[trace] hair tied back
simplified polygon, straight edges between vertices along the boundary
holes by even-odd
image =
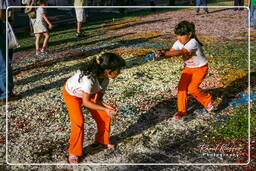
[[[97,55],[96,56],[96,63],[99,64],[102,62],[101,59],[102,61],[101,56],[106,52],[103,51]]]

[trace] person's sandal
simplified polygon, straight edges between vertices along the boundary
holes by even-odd
[[[115,147],[115,145],[113,144],[105,144],[104,146],[108,149],[114,149]]]
[[[78,164],[79,161],[78,156],[73,155],[69,154],[68,158],[68,162],[71,164]]]
[[[179,113],[175,114],[172,118],[172,120],[181,120],[182,119],[184,115]]]
[[[99,149],[103,147],[109,149],[114,149],[115,147],[115,145],[111,144],[105,144],[95,143],[90,146],[94,149]]]
[[[80,37],[81,38],[86,36],[84,33],[80,32],[81,33],[76,32],[76,37]]]

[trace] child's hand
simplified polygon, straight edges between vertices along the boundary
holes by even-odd
[[[48,25],[50,30],[54,27],[52,26],[54,25],[50,24]]]
[[[117,111],[115,110],[111,110],[113,109],[106,108],[105,111],[109,116],[110,118],[114,118],[118,117]]]
[[[108,104],[104,102],[101,103],[106,107],[106,108],[117,111],[115,108]]]
[[[191,58],[192,56],[192,52],[191,52],[188,50],[184,48],[183,47],[182,52],[183,52],[182,57],[184,61],[185,61]]]
[[[155,57],[158,58],[165,56],[165,51],[163,50],[157,50],[156,52],[159,54]]]

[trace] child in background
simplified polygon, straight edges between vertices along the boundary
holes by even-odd
[[[162,56],[169,57],[178,56],[182,56],[183,60],[184,60],[185,66],[182,72],[180,80],[178,86],[178,95],[177,99],[178,111],[173,117],[174,120],[182,119],[183,116],[187,114],[187,94],[188,92],[192,95],[205,107],[208,112],[211,112],[214,108],[212,101],[212,96],[208,93],[203,92],[203,90],[199,87],[202,82],[207,74],[208,70],[208,62],[203,52],[202,44],[197,38],[195,32],[195,26],[193,23],[186,21],[182,21],[176,25],[174,30],[177,40],[174,44],[170,50],[161,50],[158,57]]]
[[[34,36],[33,25],[35,19],[33,18],[31,18],[28,14],[29,20],[29,27],[30,35],[33,36]],[[28,6],[36,6],[36,1],[38,0],[22,0],[22,4]],[[31,12],[32,9],[33,8],[29,8]],[[25,8],[25,12],[26,14],[26,10]]]
[[[86,107],[96,121],[98,130],[95,136],[95,144],[100,144],[110,149],[116,147],[110,143],[110,122],[112,117],[116,115],[117,111],[112,107],[106,103],[102,102],[102,98],[104,94],[104,91],[107,87],[109,82],[109,78],[115,79],[119,74],[121,68],[125,66],[125,60],[119,56],[115,54],[111,53],[105,53],[98,56],[85,65],[74,75],[68,79],[63,89],[63,94],[66,105],[69,113],[69,117],[71,122],[71,130],[69,151],[69,158],[68,156],[69,163],[78,163],[78,157],[83,155],[82,149],[83,151],[84,127],[84,119],[81,107],[82,103]]]
[[[49,35],[48,30],[46,26],[46,22],[48,25],[49,29],[52,29],[52,25],[50,21],[48,19],[45,13],[43,6],[46,6],[47,4],[46,0],[38,0],[39,7],[36,12],[36,18],[33,24],[33,27],[35,35],[36,40],[35,41],[36,51],[36,55],[41,55],[41,53],[47,53],[47,44],[49,40],[50,36]],[[41,51],[40,48],[40,40],[42,36],[44,36],[44,40],[43,45]]]

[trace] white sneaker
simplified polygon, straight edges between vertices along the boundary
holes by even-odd
[[[211,101],[206,108],[205,106],[205,108],[209,114],[210,113],[213,112],[215,109],[215,107],[213,103]]]
[[[46,49],[41,49],[41,53],[47,54],[49,51]]]

